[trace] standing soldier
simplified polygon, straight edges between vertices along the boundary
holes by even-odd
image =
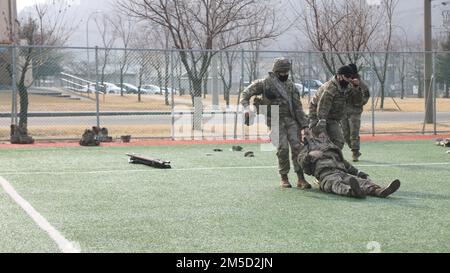
[[[364,105],[366,105],[370,97],[369,87],[362,81],[358,72],[357,66],[354,64],[347,65],[353,69],[353,74],[352,87],[347,95],[346,107],[344,117],[341,121],[341,123],[345,139],[346,142],[352,151],[352,158],[354,162],[358,162],[361,155],[360,150],[360,136],[361,118],[363,110]]]
[[[249,125],[249,117],[250,113],[248,108],[250,99],[254,96],[260,96],[255,98],[255,105],[258,110],[260,105],[267,105],[268,109],[266,117],[267,126],[271,129],[273,129],[271,115],[274,106],[278,106],[279,112],[279,126],[278,135],[271,137],[278,137],[277,152],[279,171],[281,178],[281,182],[280,186],[283,188],[292,188],[287,175],[290,171],[289,148],[290,144],[293,164],[298,177],[297,187],[301,189],[308,189],[312,186],[305,180],[303,172],[297,161],[298,155],[302,146],[301,143],[302,135],[301,130],[304,130],[305,135],[309,133],[307,119],[302,107],[298,90],[289,78],[289,73],[291,69],[291,64],[289,60],[284,58],[280,58],[275,60],[272,71],[265,79],[257,80],[243,91],[241,103],[245,109],[246,121],[246,125]],[[277,130],[273,130],[272,134],[277,132]]]
[[[310,102],[309,111],[310,122],[309,125],[314,135],[318,137],[329,137],[332,142],[341,149],[344,147],[345,141],[340,123],[341,119],[343,118],[346,105],[346,95],[350,88],[349,85],[352,79],[353,73],[353,69],[348,66],[341,66],[334,77],[320,87],[315,96]]]

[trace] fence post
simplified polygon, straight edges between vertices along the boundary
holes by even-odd
[[[372,96],[372,105],[371,109],[372,113],[372,134],[373,138],[376,134],[375,131],[375,96],[378,95],[378,92],[375,92],[376,86],[376,84],[374,84],[374,71],[371,71],[371,78],[372,86],[375,88],[372,88],[372,93],[373,91],[371,98]]]
[[[100,113],[99,96],[99,80],[98,61],[98,46],[96,46],[95,49],[95,57],[96,75],[96,84],[95,89],[96,107],[96,121],[97,127],[101,128],[100,127],[100,116],[99,111]],[[88,88],[88,92],[89,94],[89,90]]]
[[[171,91],[172,89],[171,96],[171,137],[174,142],[175,139],[175,126],[174,103],[174,85],[175,87],[174,80],[174,56],[174,52],[172,49],[170,52],[170,57],[171,77]]]
[[[237,127],[238,115],[240,108],[240,98],[244,83],[244,50],[241,50],[241,76],[239,89],[238,93],[238,97],[235,114],[234,127],[234,138],[236,141],[237,137]]]
[[[18,124],[17,115],[17,81],[16,77],[17,73],[17,67],[16,50],[16,46],[17,45],[13,44],[11,54],[12,52],[12,60],[11,58],[12,64],[12,73],[11,78],[12,94],[12,98],[11,119],[11,123],[12,125],[16,125]]]
[[[434,52],[433,55],[433,119],[434,127],[433,129],[434,135],[437,135],[437,94],[436,83],[436,52]]]

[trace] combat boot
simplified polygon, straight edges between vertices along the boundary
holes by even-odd
[[[312,187],[305,179],[303,173],[297,173],[298,178],[297,187],[298,188],[303,190],[307,189],[311,189]]]
[[[383,188],[379,188],[375,190],[374,195],[377,197],[381,198],[385,198],[397,191],[400,187],[401,184],[399,180],[397,179],[392,182],[387,186]]]
[[[292,187],[290,183],[287,175],[281,175],[281,179],[280,186],[282,188],[292,188]]]
[[[353,162],[358,162],[359,160],[359,158],[362,154],[358,151],[360,150],[352,150],[352,156]]]
[[[366,197],[366,195],[360,187],[359,183],[357,179],[353,177],[351,177],[349,181],[349,184],[351,188],[350,195],[352,197],[359,198],[357,199],[362,199]]]

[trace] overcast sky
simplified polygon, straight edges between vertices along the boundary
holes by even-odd
[[[47,0],[16,0],[18,12],[20,12],[23,8],[27,6],[31,6],[37,3],[42,3],[46,1]]]

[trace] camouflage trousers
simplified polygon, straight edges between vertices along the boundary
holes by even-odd
[[[320,182],[320,189],[324,192],[329,193],[333,193],[338,195],[349,196],[352,194],[350,192],[351,188],[349,182],[350,178],[352,177],[356,178],[359,183],[361,189],[366,195],[370,195],[374,193],[374,190],[381,187],[373,182],[370,178],[364,179],[354,176],[340,170],[335,170],[322,175],[319,180]]]
[[[360,150],[360,137],[361,117],[361,113],[347,113],[343,119],[341,121],[342,128],[345,140],[345,141],[352,150]]]
[[[345,144],[345,141],[341,125],[339,121],[335,120],[327,120],[327,133],[330,138],[331,141],[342,150]]]
[[[303,173],[302,169],[297,161],[298,156],[302,147],[300,140],[300,129],[297,122],[293,118],[289,117],[280,117],[279,126],[275,129],[273,125],[271,135],[272,142],[277,148],[277,152],[279,173],[282,175],[288,174],[290,170],[289,146],[291,150],[291,156],[294,167],[295,173]]]

